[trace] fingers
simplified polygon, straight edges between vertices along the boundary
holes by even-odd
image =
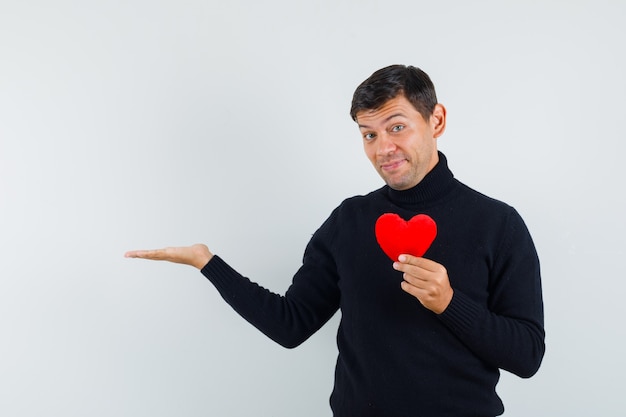
[[[407,281],[414,285],[419,285],[421,281],[432,281],[444,275],[447,276],[447,271],[442,265],[430,260],[423,258],[419,258],[406,255],[401,255],[398,262],[393,263],[393,268],[404,273],[403,278]]]
[[[401,255],[398,262],[393,263],[394,269],[403,272],[403,281],[400,287],[406,292],[418,299],[423,306],[439,314],[445,310],[451,301],[453,293],[449,280],[446,268],[442,265],[428,259],[415,257],[407,255]]]
[[[142,258],[147,251],[143,250],[136,250],[132,251],[129,251],[124,254],[124,257],[129,258]]]
[[[403,277],[405,281],[415,286],[424,287],[429,284],[440,285],[449,285],[449,282],[446,268],[442,265],[429,259],[414,257],[407,255],[402,255],[398,258],[402,261],[393,263],[393,268],[404,273]]]
[[[125,257],[130,258],[137,258],[153,260],[160,260],[189,265],[202,269],[213,256],[206,245],[202,244],[196,244],[188,247],[167,247],[162,249],[150,250],[139,250],[129,251],[125,253]]]
[[[429,271],[435,272],[440,269],[441,265],[431,260],[424,258],[407,255],[399,255],[398,261],[394,263],[394,268],[398,270],[410,269],[412,268],[403,267],[403,265],[408,266],[412,266],[420,268]]]
[[[128,258],[135,258],[151,260],[156,260],[173,262],[178,263],[187,263],[185,258],[186,258],[183,248],[178,248],[169,247],[165,248],[152,250],[138,250],[126,252],[124,256]]]
[[[164,249],[159,250],[140,250],[128,251],[123,255],[127,258],[136,258],[156,260],[165,260],[164,253]]]

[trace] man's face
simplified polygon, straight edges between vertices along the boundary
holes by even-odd
[[[445,128],[445,108],[438,104],[429,120],[425,120],[404,95],[400,95],[388,101],[381,107],[375,110],[365,110],[357,113],[356,117],[363,139],[365,152],[379,174],[390,187],[397,190],[405,190],[417,185],[438,162],[436,138],[440,136]]]

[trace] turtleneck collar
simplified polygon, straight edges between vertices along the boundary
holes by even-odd
[[[401,205],[410,205],[421,204],[438,199],[448,193],[457,183],[448,167],[446,157],[442,152],[438,152],[439,160],[435,167],[415,186],[407,190],[395,190],[388,186],[385,186],[388,197],[395,203]]]

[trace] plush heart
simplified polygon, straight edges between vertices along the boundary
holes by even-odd
[[[385,213],[378,218],[375,227],[376,238],[383,251],[394,261],[398,260],[399,255],[403,254],[407,254],[420,257],[426,252],[434,240],[437,233],[437,227],[435,221],[427,215],[423,214],[419,214],[413,217],[407,222],[398,215],[393,213]]]

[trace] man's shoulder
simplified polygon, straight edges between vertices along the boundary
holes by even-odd
[[[329,216],[329,220],[336,219],[340,219],[344,220],[347,218],[354,217],[358,213],[364,214],[370,212],[375,209],[375,207],[379,205],[386,199],[384,191],[386,187],[385,186],[365,194],[359,194],[347,197],[340,202],[335,208]]]
[[[458,192],[462,199],[470,201],[475,204],[495,210],[501,210],[507,212],[515,209],[509,204],[502,200],[486,194],[461,182],[458,182],[459,186],[457,188]]]
[[[341,203],[339,207],[345,207],[350,208],[359,207],[380,201],[386,198],[384,190],[388,187],[384,186],[382,187],[364,194],[359,194],[348,197],[344,199]]]
[[[514,225],[525,224],[521,215],[515,207],[507,202],[481,192],[462,183],[460,183],[458,194],[460,196],[457,201],[458,207],[466,217],[478,222],[492,225],[496,224],[507,225]]]

